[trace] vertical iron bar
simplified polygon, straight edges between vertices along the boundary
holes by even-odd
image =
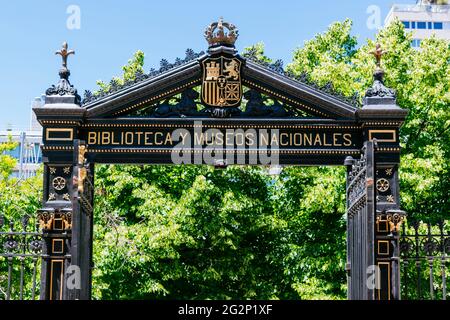
[[[38,258],[37,257],[33,257],[33,266],[32,289],[32,300],[35,300],[36,284],[36,276],[37,262]]]
[[[427,244],[426,248],[427,252],[426,253],[428,262],[429,274],[429,284],[430,294],[431,300],[434,300],[434,290],[433,283],[434,285],[433,264],[433,255],[432,257],[433,251],[433,244],[431,230],[431,223],[427,221]]]
[[[406,259],[403,263],[404,267],[404,275],[405,291],[404,290],[405,297],[404,295],[405,300],[408,300],[408,276],[407,278],[409,262]]]
[[[23,300],[23,294],[24,276],[24,257],[21,257],[19,258],[20,262],[20,300]]]
[[[441,260],[441,268],[442,276],[443,294],[443,300],[446,300],[446,275],[445,260],[445,256],[443,256]]]
[[[414,234],[416,246],[415,247],[416,251],[415,260],[417,275],[417,299],[419,300],[421,297],[421,269],[420,265],[419,246],[419,235],[418,233],[419,223],[414,224]]]
[[[445,262],[446,250],[445,246],[444,225],[444,220],[440,220],[438,224],[440,233],[440,242],[441,260],[440,258],[441,266],[442,286],[442,300],[446,300],[446,273]]]
[[[408,276],[407,278],[408,272],[409,262],[407,259],[401,260],[402,255],[400,249],[402,248],[399,248],[399,254],[400,268],[401,266],[401,262],[403,262],[403,269],[404,271],[402,276],[401,277],[404,281],[405,286],[404,295],[405,300],[409,299],[408,298]],[[406,230],[406,223],[402,223],[402,227],[401,225],[402,231],[400,237],[400,243],[402,242],[407,243]],[[404,274],[404,279],[403,277]]]
[[[430,278],[430,294],[431,300],[434,300],[434,283],[433,266],[433,257],[429,256],[431,257],[428,257],[429,268]]]
[[[13,257],[8,257],[8,280],[7,291],[6,300],[10,300],[11,295],[12,277],[12,265]]]
[[[23,300],[23,296],[24,276],[24,263],[26,251],[26,229],[28,222],[28,221],[24,216],[22,220],[23,233],[21,236],[21,245],[22,253],[24,256],[19,257],[20,265],[20,300]]]

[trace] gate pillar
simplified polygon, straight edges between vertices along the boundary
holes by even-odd
[[[400,149],[399,130],[407,115],[408,111],[399,107],[396,102],[396,95],[395,91],[385,86],[383,81],[384,71],[381,67],[381,58],[384,53],[378,44],[373,54],[376,58],[376,68],[374,74],[374,81],[372,87],[367,90],[363,102],[363,106],[358,112],[358,117],[363,129],[363,134],[366,141],[376,140],[377,147],[375,151],[375,177],[374,181],[376,205],[374,251],[376,269],[379,273],[378,283],[375,292],[375,299],[379,300],[400,299],[399,240],[398,231],[405,214],[400,208],[399,181],[398,171],[400,160]]]
[[[74,206],[75,190],[77,186],[72,176],[78,172],[77,166],[73,164],[74,142],[78,136],[78,129],[82,122],[85,111],[80,105],[80,97],[69,81],[70,72],[67,68],[67,57],[74,52],[69,50],[65,42],[62,49],[56,53],[61,55],[63,60],[62,66],[59,72],[60,79],[58,83],[47,89],[44,106],[32,109],[43,128],[43,138],[42,153],[44,166],[43,191],[43,198],[42,207],[37,214],[43,234],[44,242],[41,276],[41,287],[40,299],[45,300],[61,300],[68,299],[67,281],[73,256],[72,247],[74,228]]]

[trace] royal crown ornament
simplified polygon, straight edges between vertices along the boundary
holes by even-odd
[[[205,31],[205,38],[208,42],[209,46],[211,47],[219,45],[234,46],[235,43],[238,37],[238,30],[235,25],[223,21],[223,18],[221,17],[218,22],[214,22],[209,25]],[[225,33],[225,27],[229,31]]]

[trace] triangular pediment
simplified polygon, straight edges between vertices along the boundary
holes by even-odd
[[[139,75],[135,81],[121,86],[113,86],[109,92],[98,96],[94,96],[88,92],[83,102],[87,118],[102,118],[121,117],[136,113],[140,109],[147,109],[152,106],[156,106],[188,90],[198,87],[202,84],[203,71],[202,64],[203,60],[210,58],[209,54],[194,54],[188,50],[189,55],[183,60],[179,59],[172,65],[165,60],[162,61],[160,70],[152,70],[149,74]],[[273,108],[283,105],[290,110],[294,109],[298,110],[298,114],[308,115],[317,118],[342,119],[356,119],[356,112],[358,108],[352,103],[310,84],[287,75],[279,65],[266,65],[235,55],[242,62],[241,75],[243,86],[273,100],[276,104]],[[243,110],[242,116],[251,115]],[[179,114],[183,117],[189,117],[190,114]],[[275,117],[278,113],[273,113]]]

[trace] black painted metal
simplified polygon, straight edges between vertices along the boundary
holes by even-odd
[[[389,270],[382,275],[383,288],[378,291],[381,299],[399,296],[398,261],[398,236],[389,229],[382,236],[391,239],[393,250],[385,257],[376,257],[374,243],[380,236],[374,229],[377,208],[384,216],[394,217],[399,207],[397,168],[399,161],[399,129],[408,112],[397,106],[394,92],[384,86],[380,61],[383,51],[378,47],[376,52],[377,62],[373,85],[367,92],[360,109],[356,99],[348,100],[333,92],[332,86],[319,87],[310,81],[306,75],[295,76],[283,70],[282,62],[267,64],[256,61],[254,54],[240,56],[234,46],[238,34],[233,25],[220,22],[211,25],[205,34],[210,45],[206,53],[195,54],[192,50],[187,50],[185,59],[178,59],[172,64],[162,59],[160,70],[151,70],[149,74],[138,73],[135,80],[122,85],[112,80],[109,91],[97,94],[87,91],[82,104],[75,88],[70,84],[66,58],[70,53],[66,43],[60,53],[63,57],[63,66],[58,84],[48,90],[45,107],[33,109],[44,130],[44,190],[43,209],[39,210],[40,221],[45,225],[41,285],[41,299],[89,299],[91,294],[93,185],[94,163],[172,164],[171,151],[177,148],[170,143],[147,143],[140,140],[146,133],[163,135],[181,128],[192,134],[194,129],[199,127],[197,121],[201,121],[200,130],[214,129],[222,134],[227,130],[279,130],[278,163],[284,165],[342,165],[345,159],[348,167],[347,187],[349,299],[375,299],[374,290],[367,287],[367,267],[379,262],[389,263]],[[202,61],[221,56],[236,59],[242,64],[240,78],[247,89],[244,104],[222,112],[207,112],[208,108],[199,101],[196,87],[204,83]],[[376,176],[374,138],[379,139],[377,162],[396,169],[391,181],[391,194],[375,194]],[[233,141],[230,153],[236,158],[239,152],[245,155],[245,164],[259,165],[264,163],[249,163],[249,154],[259,152],[257,148],[242,150]],[[72,274],[67,273],[74,266],[80,269],[80,286],[68,288],[67,284]],[[315,135],[314,143],[298,144],[289,138],[295,135]],[[55,178],[66,180],[65,191],[55,190],[51,185]],[[53,252],[54,239],[64,242],[63,251]],[[128,134],[136,138],[133,142],[116,140]],[[64,227],[56,229],[54,220],[64,221]],[[362,149],[362,157],[356,160],[348,157],[359,155]],[[282,135],[289,140],[288,144],[281,143]],[[228,33],[218,32],[224,27],[230,29]],[[376,209],[377,196],[382,198]],[[389,276],[393,271],[392,286]],[[196,153],[191,147],[187,152]]]
[[[37,280],[38,272],[43,255],[42,251],[43,245],[42,234],[36,219],[28,215],[23,215],[19,222],[12,219],[8,220],[2,215],[0,215],[0,261],[6,262],[0,264],[0,294],[0,300],[21,300],[28,299],[35,300],[36,296],[39,296],[39,286]],[[31,278],[25,277],[31,274]]]
[[[402,277],[402,299],[407,300],[447,300],[448,296],[447,287],[448,276],[447,274],[450,263],[450,242],[449,221],[442,220],[436,223],[426,222],[416,220],[402,225],[402,230],[400,238],[400,253]]]
[[[364,145],[360,159],[347,158],[346,163],[348,169],[346,195],[347,193],[347,248],[348,298],[352,300],[375,300],[374,288],[368,285],[368,272],[370,267],[374,265],[374,231],[375,211],[376,203],[374,182],[375,180],[375,164],[374,141],[368,141]]]
[[[78,286],[66,289],[65,298],[71,300],[87,300],[91,298],[92,282],[92,269],[93,265],[92,258],[93,222],[94,178],[94,165],[88,162],[83,153],[80,149],[86,147],[84,142],[77,139],[74,142],[73,177],[74,185],[72,201],[72,233],[70,253],[71,257],[70,265],[78,268],[72,272],[79,272],[79,281]]]

